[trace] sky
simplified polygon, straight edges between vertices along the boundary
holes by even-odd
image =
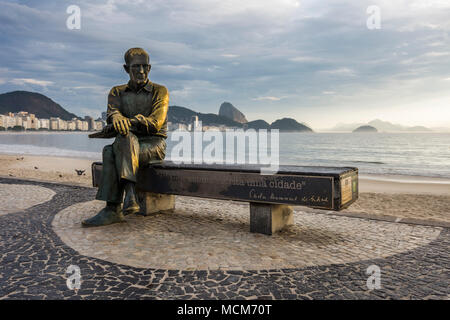
[[[97,117],[106,109],[107,95],[111,87],[128,82],[128,77],[123,68],[123,55],[128,48],[141,47],[149,52],[152,69],[149,76],[152,81],[164,85],[169,89],[170,105],[184,106],[199,112],[217,113],[222,102],[229,101],[245,114],[248,120],[264,119],[270,123],[279,118],[291,117],[317,130],[330,128],[339,123],[363,123],[378,119],[404,125],[422,125],[430,127],[450,127],[450,0],[218,0],[183,0],[17,1],[0,1],[0,93],[18,90],[27,90],[45,94],[69,111],[81,116],[89,115]],[[71,4],[80,7],[80,29],[67,28],[67,20],[73,23],[72,11],[66,12]]]

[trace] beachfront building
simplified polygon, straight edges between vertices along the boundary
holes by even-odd
[[[57,125],[59,124],[58,119],[60,118],[51,117],[49,121],[50,122],[49,129],[52,130],[59,130],[59,126]]]
[[[38,124],[40,130],[44,129],[49,130],[50,126],[50,120],[48,119],[38,119],[39,126]]]
[[[31,120],[29,116],[18,116],[16,117],[21,119],[21,126],[26,130],[30,128],[31,124]]]
[[[76,121],[73,119],[69,121],[67,121],[67,130],[72,131],[76,130]]]
[[[6,118],[8,116],[4,115],[0,115],[0,127],[3,131],[4,130],[7,128],[6,123],[7,123]]]
[[[63,120],[58,117],[53,117],[48,121],[50,122],[49,129],[53,131],[63,131],[68,130],[68,125],[67,121]]]
[[[26,130],[29,129],[37,129],[37,119],[34,114],[28,114],[30,113],[23,111],[21,111],[17,113],[10,113],[7,115],[15,119],[15,126],[17,126],[21,127]]]
[[[83,127],[83,124],[81,120],[77,119],[75,120],[76,124],[76,130],[82,131]]]
[[[95,124],[95,120],[91,117],[89,116],[85,116],[85,120],[88,124],[88,130],[90,131],[95,130],[96,126]]]
[[[30,126],[29,128],[33,130],[38,130],[40,128],[39,125],[39,119],[37,118],[33,115],[33,117],[31,117],[30,122]]]
[[[20,117],[14,116],[15,122],[14,126],[21,127],[23,127],[23,121],[22,117]]]
[[[216,126],[203,126],[202,129],[202,131],[223,131],[220,127]]]
[[[104,126],[104,122],[102,121],[95,121],[95,129],[93,129],[99,131],[103,129]]]
[[[6,130],[6,127],[4,123],[7,121],[5,121],[6,115],[0,115],[0,128],[4,130],[5,128]]]
[[[45,120],[48,122],[48,119],[39,119],[33,114],[26,112],[22,111],[17,113],[13,113],[9,112],[8,114],[4,115],[0,115],[0,127],[7,129],[16,127],[20,127],[25,130],[37,130],[41,128],[48,128],[48,124],[47,125],[43,125],[41,120]]]
[[[197,115],[195,115],[191,117],[191,128],[190,130],[196,131],[201,125],[201,121],[200,123]]]
[[[9,128],[11,128],[15,126],[16,121],[14,117],[9,115],[0,115],[0,127],[4,128],[5,130]]]
[[[188,126],[186,124],[182,123],[170,123],[170,126],[168,122],[167,125],[167,129],[168,131],[181,130],[185,131],[188,130]]]
[[[66,121],[59,118],[57,118],[58,120],[58,130],[67,130],[67,123]]]
[[[71,118],[73,119],[68,121],[58,118],[60,117],[52,117],[49,119],[39,119],[33,114],[23,111],[16,113],[11,113],[0,115],[0,130],[6,130],[14,128],[14,130],[40,130],[63,131],[101,131],[107,123],[100,118],[95,121],[92,117],[86,116],[84,121],[77,118]]]
[[[78,131],[100,130],[105,126],[105,122],[100,119],[96,121],[91,117],[86,116],[84,121],[77,118],[68,121],[61,119],[58,117],[52,117],[49,119],[39,119],[33,114],[23,111],[16,113],[9,112],[8,114],[0,115],[0,130],[6,130],[14,128],[14,130],[46,130],[44,129],[55,131],[71,131],[80,130]]]
[[[76,124],[76,129],[74,130],[83,131],[88,131],[89,127],[89,125],[87,121],[76,119],[74,117],[74,120]]]

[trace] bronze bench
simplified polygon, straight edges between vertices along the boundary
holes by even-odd
[[[353,167],[280,166],[277,175],[261,175],[259,165],[220,165],[176,164],[170,161],[165,161],[140,169],[136,186],[144,213],[149,214],[161,211],[169,211],[175,208],[175,195],[250,202],[250,231],[270,235],[288,225],[293,223],[293,214],[292,205],[339,211],[347,207],[358,199],[358,169]],[[97,187],[101,178],[102,168],[102,162],[93,162],[92,167],[93,186]]]

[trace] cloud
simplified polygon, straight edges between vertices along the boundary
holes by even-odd
[[[195,69],[191,65],[161,65],[156,67],[167,72],[178,73],[186,72],[187,71]]]
[[[239,57],[239,55],[233,54],[221,54],[222,57],[229,58],[235,58]]]
[[[332,69],[326,70],[320,70],[319,73],[331,75],[335,75],[350,76],[354,76],[356,75],[356,71],[352,69],[343,67],[341,68]]]
[[[449,56],[450,54],[450,52],[436,52],[432,51],[434,52],[429,52],[424,55],[424,56],[429,57],[436,57]]]
[[[274,0],[164,0],[140,1],[122,0],[76,1],[81,10],[81,30],[67,30],[66,23],[68,1],[38,1],[24,0],[19,3],[0,1],[0,62],[0,92],[12,91],[25,85],[41,91],[75,114],[106,108],[106,94],[110,87],[128,82],[128,76],[122,68],[124,52],[129,48],[139,46],[150,51],[152,67],[151,80],[169,87],[171,104],[183,105],[204,112],[216,112],[221,102],[228,101],[246,108],[246,113],[270,121],[278,117],[291,116],[315,125],[328,117],[333,122],[342,115],[362,116],[386,106],[421,101],[426,109],[429,97],[445,97],[448,90],[446,80],[449,76],[450,55],[446,49],[450,46],[449,2],[442,0],[377,0],[373,2],[340,0],[313,1]],[[366,9],[370,3],[381,8],[382,29],[368,31]]]
[[[262,97],[253,98],[252,100],[259,101],[265,100],[274,101],[278,101],[284,98],[279,97],[269,96],[264,96]]]
[[[170,99],[172,104],[190,106],[197,108],[199,106],[193,106],[193,101],[204,102],[213,99],[217,99],[218,96],[222,96],[228,92],[213,82],[209,81],[199,80],[190,80],[188,81],[180,81],[169,86]],[[206,109],[203,109],[204,111],[211,112],[211,110]]]
[[[303,62],[301,63],[310,62],[319,62],[323,61],[323,59],[318,57],[308,56],[299,56],[291,58],[290,57],[289,61],[296,62]]]
[[[31,84],[40,86],[45,87],[53,84],[53,82],[51,81],[40,80],[36,79],[26,78],[21,78],[17,79],[13,79],[9,81],[12,83],[18,85]]]

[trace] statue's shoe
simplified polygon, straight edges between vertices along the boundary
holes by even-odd
[[[124,215],[128,215],[133,213],[137,213],[140,211],[140,207],[138,202],[137,199],[136,190],[135,192],[134,184],[130,183],[128,183],[125,188],[125,196],[123,206],[123,213]]]
[[[85,227],[89,227],[102,226],[112,224],[114,223],[125,222],[124,216],[123,215],[119,208],[112,208],[108,206],[107,206],[101,210],[98,214],[90,218],[83,221],[82,222],[82,226]]]
[[[140,207],[136,199],[128,199],[130,200],[125,199],[123,206],[123,215],[128,215],[134,213],[136,214],[140,212]]]

